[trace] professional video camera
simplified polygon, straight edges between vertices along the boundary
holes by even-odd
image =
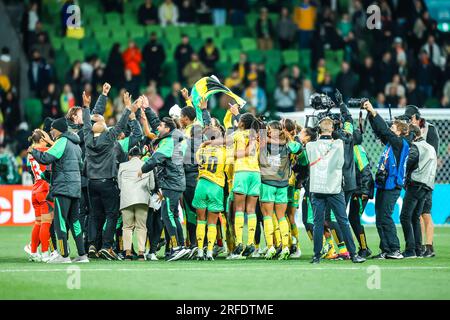
[[[365,102],[370,100],[369,99],[364,97],[362,98],[350,98],[347,103],[348,107],[353,108],[358,108],[362,109]]]
[[[340,120],[340,113],[333,113],[330,111],[335,105],[334,101],[332,101],[330,97],[324,94],[314,93],[310,98],[310,106],[315,110],[312,115],[306,115],[305,127],[317,128],[319,123],[323,118],[328,117],[332,119],[332,120],[336,122]],[[318,113],[315,113],[315,111],[321,111],[322,110],[326,110]]]

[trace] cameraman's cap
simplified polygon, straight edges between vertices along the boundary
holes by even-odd
[[[420,117],[420,111],[418,107],[413,105],[408,105],[407,107],[406,105],[404,116],[409,117],[407,118],[411,119],[413,115],[417,115],[415,116]]]
[[[67,123],[66,118],[62,117],[63,118],[59,118],[53,121],[51,126],[52,128],[57,130],[61,132],[62,133],[66,132],[68,130],[68,126]]]

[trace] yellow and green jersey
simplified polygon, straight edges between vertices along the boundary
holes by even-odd
[[[197,161],[199,165],[199,179],[202,178],[206,179],[224,188],[225,182],[225,175],[226,153],[224,146],[206,146],[198,150],[196,155]]]
[[[235,158],[234,170],[235,172],[244,171],[251,171],[258,172],[260,171],[259,162],[259,145],[257,142],[255,150],[251,151],[250,155],[240,158]],[[243,151],[247,148],[250,142],[250,130],[238,130],[233,135],[233,146],[234,154],[236,155],[238,150]]]

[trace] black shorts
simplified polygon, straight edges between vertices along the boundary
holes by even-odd
[[[427,214],[431,214],[432,204],[432,190],[431,190],[429,191],[428,191],[425,197],[425,200],[422,212],[422,214],[426,213]]]

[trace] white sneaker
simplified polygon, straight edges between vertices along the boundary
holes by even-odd
[[[270,247],[265,255],[265,259],[267,260],[271,260],[274,256],[276,254],[276,250],[274,246]]]
[[[147,260],[154,261],[158,261],[158,259],[156,255],[157,254],[151,253],[147,259]]]
[[[85,255],[76,257],[77,258],[72,259],[72,263],[88,263],[90,262],[86,253]]]
[[[65,264],[72,263],[70,257],[63,257],[59,255],[59,256],[55,258],[48,261],[47,263],[52,264]]]
[[[267,247],[262,248],[260,247],[258,251],[258,254],[259,252],[260,256],[264,256],[267,252],[269,248]]]
[[[254,258],[260,258],[261,256],[260,252],[259,251],[258,249],[256,252],[256,250],[252,253],[251,257]]]
[[[43,252],[41,255],[41,258],[42,262],[46,263],[49,259],[50,261],[51,256],[48,250],[47,252]]]
[[[286,260],[288,259],[290,255],[290,251],[288,247],[285,247],[281,252],[279,256],[278,260]]]
[[[33,253],[29,255],[29,261],[32,262],[42,262],[42,260],[41,255],[37,252],[35,253]]]
[[[297,249],[294,253],[289,256],[292,258],[300,258],[302,256],[302,252],[301,252],[300,248],[297,247]]]
[[[206,255],[206,256],[205,260],[210,261],[214,261],[213,255],[213,251],[208,251]]]
[[[195,258],[197,260],[204,260],[204,251],[202,250],[197,250],[197,254]]]
[[[24,246],[24,250],[28,255],[32,255],[31,249],[31,245],[30,243]]]

